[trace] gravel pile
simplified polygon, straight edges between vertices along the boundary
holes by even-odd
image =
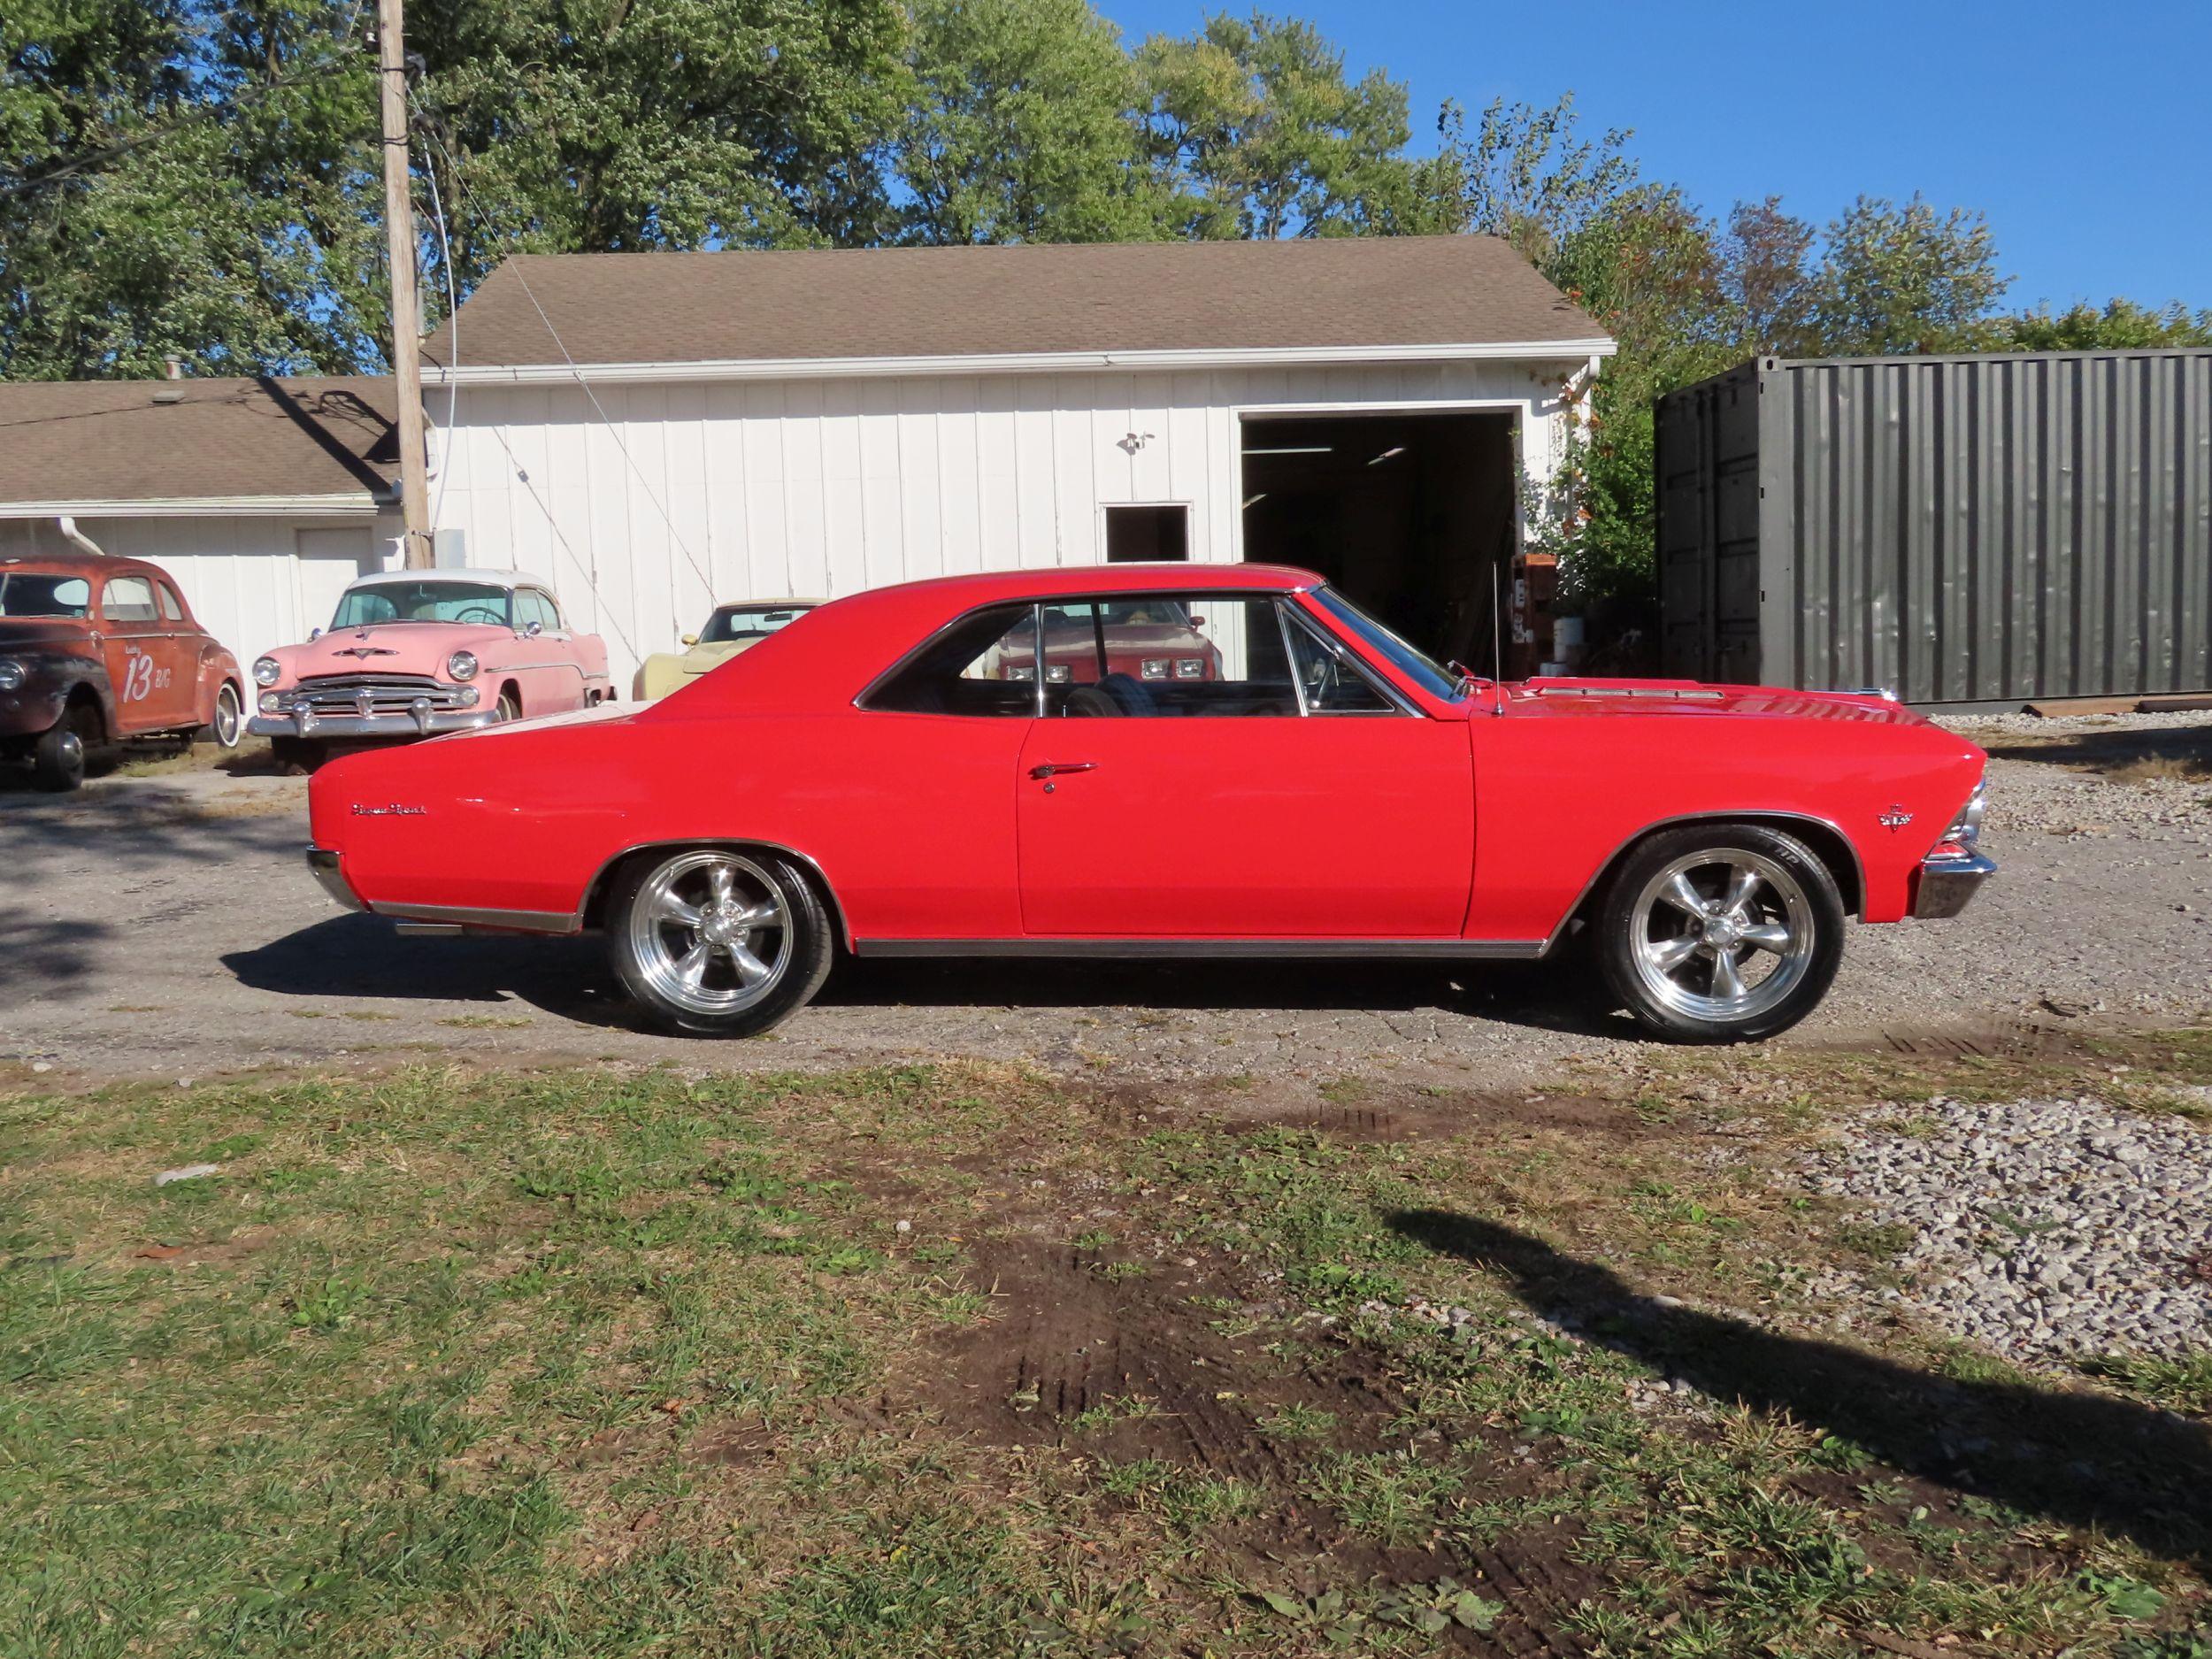
[[[1864,1131],[1823,1151],[1808,1179],[1814,1191],[1870,1200],[1872,1217],[1909,1229],[1915,1239],[1898,1259],[1907,1286],[1878,1293],[1990,1349],[2019,1358],[2047,1358],[2120,1350],[2172,1355],[2212,1345],[2212,1135],[2185,1122],[2141,1118],[2085,1098],[1982,1103],[1938,1100],[1909,1133]],[[1841,1277],[1816,1290],[1865,1290]]]

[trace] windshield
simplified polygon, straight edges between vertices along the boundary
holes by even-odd
[[[85,618],[88,614],[90,593],[88,582],[81,577],[36,572],[0,572],[0,618]]]
[[[1372,618],[1333,588],[1325,585],[1313,590],[1310,596],[1341,624],[1422,688],[1440,698],[1452,701],[1463,694],[1465,681]]]
[[[487,583],[426,580],[409,582],[381,582],[349,590],[342,598],[331,626],[334,630],[398,621],[451,622],[511,626],[510,590]]]
[[[786,626],[811,607],[786,605],[782,606],[738,606],[723,608],[714,612],[698,639],[703,644],[758,640]]]

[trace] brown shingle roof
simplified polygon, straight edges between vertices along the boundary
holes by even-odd
[[[0,504],[348,495],[368,501],[385,493],[396,462],[392,385],[386,377],[0,383]]]
[[[1442,236],[1249,242],[1033,245],[916,249],[517,256],[503,264],[460,308],[459,362],[464,366],[561,365],[563,344],[579,364],[958,357],[1022,353],[1548,343],[1601,339],[1603,331],[1502,242],[1481,236]],[[444,363],[449,342],[442,330],[424,342],[429,361]]]

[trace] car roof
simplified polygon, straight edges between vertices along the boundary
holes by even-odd
[[[426,580],[467,581],[512,588],[525,586],[549,588],[549,582],[526,572],[443,567],[430,569],[408,569],[375,572],[361,576],[349,584],[350,588]]]
[[[634,717],[654,722],[737,712],[824,712],[849,706],[870,683],[937,631],[972,611],[1006,603],[1135,593],[1287,593],[1318,587],[1323,578],[1307,571],[1265,565],[1160,562],[1067,566],[959,574],[872,588],[815,607],[705,676]]]
[[[819,598],[774,597],[718,602],[713,608],[717,612],[741,609],[792,609],[817,607],[829,602]]]
[[[124,557],[70,552],[0,555],[0,572],[18,569],[26,572],[77,575],[85,577],[130,574],[163,577],[173,585],[176,580],[154,564]]]

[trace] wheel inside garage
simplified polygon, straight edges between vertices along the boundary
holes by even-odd
[[[1439,660],[1456,660],[1489,672],[1494,597],[1509,602],[1510,563],[1518,530],[1516,418],[1507,413],[1451,411],[1242,417],[1240,426],[1243,557],[1248,561],[1289,565],[1314,571]]]

